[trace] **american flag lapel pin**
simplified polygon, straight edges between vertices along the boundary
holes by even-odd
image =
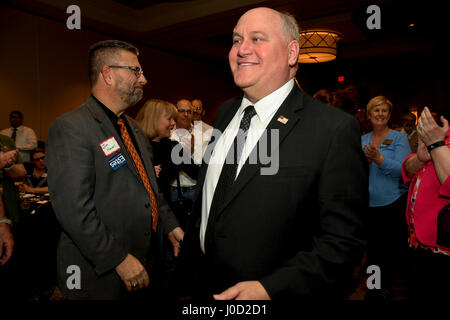
[[[288,122],[288,118],[287,118],[282,115],[280,115],[277,120],[279,122],[283,124],[286,124]]]

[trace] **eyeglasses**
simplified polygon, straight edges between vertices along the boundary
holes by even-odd
[[[34,161],[38,161],[46,159],[45,158],[45,156],[43,156],[42,157],[31,159]]]
[[[135,74],[138,79],[142,74],[143,76],[143,70],[141,68],[134,66],[125,66],[109,65],[110,68],[119,68],[132,70]]]
[[[192,110],[178,110],[177,109],[178,113],[183,113],[192,114]]]

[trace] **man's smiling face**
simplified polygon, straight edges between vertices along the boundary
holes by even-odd
[[[282,19],[278,13],[266,8],[258,8],[248,12],[241,17],[236,26],[233,33],[233,45],[229,53],[229,61],[236,85],[241,88],[251,101],[255,102],[279,88],[290,79],[289,68],[289,42],[283,36]]]

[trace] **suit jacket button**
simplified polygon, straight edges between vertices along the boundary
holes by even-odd
[[[146,203],[145,206],[145,208],[149,208],[150,207],[150,203]]]

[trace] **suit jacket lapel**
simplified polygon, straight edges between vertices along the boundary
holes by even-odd
[[[213,143],[218,141],[218,140],[225,130],[229,123],[235,115],[240,106],[242,99],[235,99],[230,107],[226,110],[223,118],[219,122],[215,122],[213,126],[214,126],[214,133],[212,136],[213,139],[207,144],[209,149]],[[208,167],[208,164],[204,162],[203,158],[202,163],[199,171],[199,175],[197,180],[197,184],[196,193],[194,199],[197,203],[197,198],[201,195],[204,181]],[[209,150],[207,148],[206,154]]]
[[[282,104],[266,128],[268,134],[270,135],[271,130],[278,130],[279,134],[279,142],[275,148],[278,149],[284,140],[300,119],[298,111],[303,108],[303,95],[300,90],[295,85],[294,87],[288,96]],[[233,187],[218,212],[217,217],[235,196],[236,197],[255,174],[258,174],[263,166],[259,162],[256,164],[249,164],[249,160],[242,167]],[[285,123],[278,121],[280,115],[289,120]],[[261,141],[261,138],[255,147],[256,148]],[[273,154],[275,150],[271,150],[271,154]]]
[[[133,161],[128,152],[125,146],[122,141],[122,138],[118,134],[116,129],[111,122],[108,117],[102,109],[91,96],[88,100],[87,106],[94,118],[98,121],[100,125],[100,129],[105,133],[105,136],[109,137],[113,136],[119,145],[122,151],[120,151],[127,161],[126,166],[135,176],[138,180],[142,183],[141,179],[133,163]]]

